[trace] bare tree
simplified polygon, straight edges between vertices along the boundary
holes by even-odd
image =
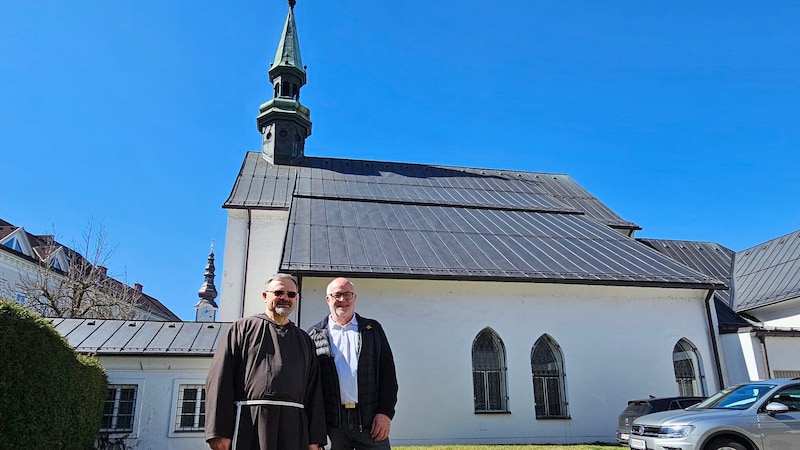
[[[102,226],[97,227],[90,221],[85,232],[78,251],[58,243],[53,235],[36,236],[37,243],[31,243],[37,256],[38,265],[34,273],[23,275],[18,284],[17,288],[25,297],[23,305],[45,317],[123,319],[132,318],[137,301],[141,293],[108,275],[106,266],[115,248],[109,244],[105,230]]]

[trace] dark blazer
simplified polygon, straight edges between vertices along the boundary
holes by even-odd
[[[358,408],[362,425],[369,428],[377,413],[385,414],[391,419],[395,415],[398,387],[393,355],[383,328],[377,321],[356,314],[360,343],[357,373],[358,383]],[[307,331],[314,343],[319,364],[326,415],[326,423],[329,428],[338,427],[341,401],[338,377],[330,344],[328,324],[328,316]]]

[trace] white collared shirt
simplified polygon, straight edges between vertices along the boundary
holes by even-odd
[[[358,324],[355,314],[348,323],[343,326],[339,324],[329,317],[328,325],[330,332],[330,338],[334,360],[339,380],[341,404],[358,402],[358,392],[357,375],[358,359],[360,348],[360,336],[358,332]]]

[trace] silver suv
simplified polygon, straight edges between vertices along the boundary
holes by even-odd
[[[800,378],[790,379],[779,379],[751,382],[726,388],[698,404],[681,411],[667,411],[644,416],[634,421],[628,445],[631,449],[642,450],[777,450],[800,449]]]

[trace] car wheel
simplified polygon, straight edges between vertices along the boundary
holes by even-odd
[[[704,450],[748,450],[746,446],[737,441],[727,438],[720,438],[712,441],[704,447]]]

